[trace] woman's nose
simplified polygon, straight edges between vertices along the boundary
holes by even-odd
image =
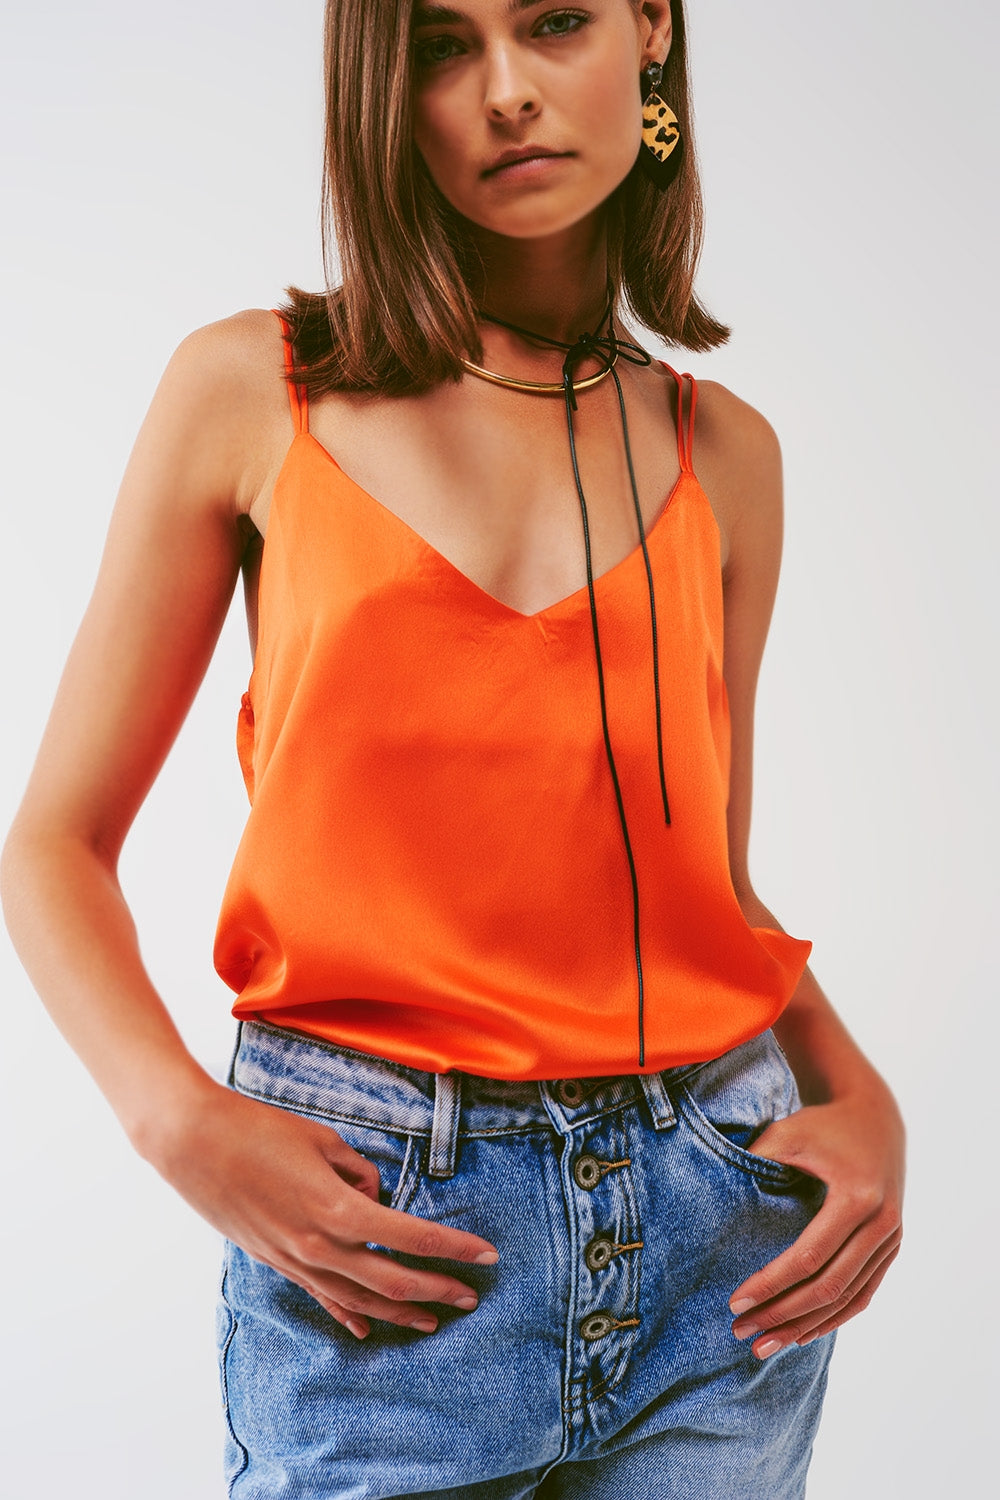
[[[488,114],[496,120],[531,116],[537,112],[539,105],[538,94],[522,68],[517,67],[513,59],[507,53],[488,61],[485,88],[485,105]]]

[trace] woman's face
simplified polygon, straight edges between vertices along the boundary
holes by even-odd
[[[504,236],[532,240],[558,232],[591,216],[628,174],[641,143],[640,71],[652,60],[662,61],[669,46],[669,0],[635,6],[628,0],[592,0],[580,6],[553,5],[552,0],[414,0],[414,140],[436,185],[456,210],[475,225]],[[499,165],[502,156],[527,148],[550,154],[531,156],[520,164]]]

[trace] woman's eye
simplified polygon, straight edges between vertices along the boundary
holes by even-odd
[[[445,35],[422,41],[415,46],[414,53],[417,64],[421,66],[432,66],[449,61],[455,54],[458,39]]]
[[[561,11],[549,15],[543,18],[540,26],[548,28],[547,34],[557,36],[567,35],[579,29],[589,18],[584,14],[567,11]]]

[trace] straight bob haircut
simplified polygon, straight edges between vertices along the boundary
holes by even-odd
[[[413,73],[411,27],[414,0],[326,0],[324,58],[326,96],[321,243],[327,292],[314,294],[289,285],[281,311],[290,324],[298,361],[293,376],[314,397],[333,390],[394,395],[416,394],[463,375],[461,358],[483,359],[474,306],[478,259],[460,218],[433,181],[412,139]],[[684,0],[672,0],[673,40],[658,91],[677,115],[685,145],[679,173],[665,192],[650,183],[637,163],[607,201],[608,269],[616,313],[626,310],[668,344],[700,352],[726,342],[730,330],[712,317],[694,296],[693,283],[702,242],[703,222],[687,66]],[[334,287],[331,271],[339,250],[341,284]],[[637,76],[637,109],[643,85]],[[637,10],[641,0],[623,0]]]

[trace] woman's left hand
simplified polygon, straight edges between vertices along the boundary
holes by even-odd
[[[827,1193],[821,1210],[792,1245],[735,1289],[729,1305],[736,1318],[732,1332],[739,1339],[754,1338],[753,1352],[762,1359],[793,1342],[803,1344],[840,1326],[867,1306],[900,1247],[905,1134],[900,1113],[890,1091],[879,1080],[856,1094],[803,1108],[767,1126],[748,1149],[808,1172],[826,1183]]]

